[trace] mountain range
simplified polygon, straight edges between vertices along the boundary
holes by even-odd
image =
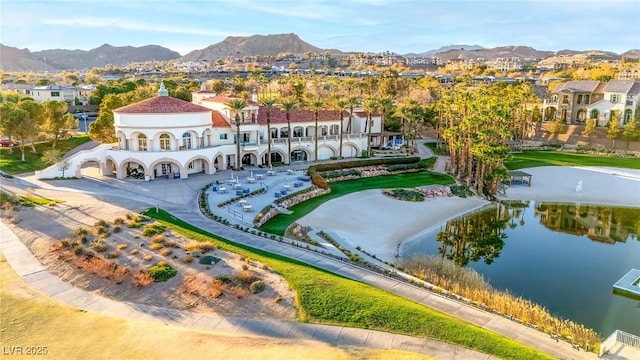
[[[222,59],[229,57],[240,57],[254,55],[276,55],[284,53],[301,54],[306,52],[317,53],[329,52],[333,54],[343,53],[335,49],[321,49],[302,40],[295,34],[256,35],[245,37],[230,36],[218,43],[192,51],[183,56],[172,50],[156,45],[136,47],[129,46],[117,47],[106,44],[91,50],[75,50],[55,49],[32,52],[27,49],[20,49],[0,44],[0,70],[9,71],[45,71],[54,72],[62,70],[78,70],[104,66],[108,64],[121,65],[134,62],[178,60],[183,61],[196,61]],[[511,57],[543,59],[555,56],[583,54],[595,58],[612,60],[619,59],[623,56],[640,59],[640,50],[634,49],[621,54],[597,50],[585,51],[561,50],[556,52],[539,50],[526,46],[506,46],[491,48],[486,48],[476,45],[452,45],[420,53],[411,53],[403,56],[436,56],[444,60],[457,59],[473,59],[478,58],[491,59],[501,57]]]

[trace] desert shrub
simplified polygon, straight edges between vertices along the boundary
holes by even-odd
[[[216,278],[218,280],[225,284],[229,284],[233,283],[233,279],[228,275],[224,274],[226,275],[221,275]]]
[[[153,235],[151,239],[152,243],[156,243],[163,244],[165,243],[165,239],[164,235],[160,234],[155,234],[157,235]]]
[[[109,252],[106,256],[107,258],[111,259],[119,257],[120,254],[119,251],[116,250],[114,251]]]
[[[144,261],[151,261],[153,259],[153,255],[145,255],[143,258]]]
[[[168,264],[160,262],[148,269],[149,275],[153,278],[155,282],[164,282],[177,275],[177,270]]]
[[[118,244],[116,248],[118,249],[116,250],[123,250],[127,248],[128,246],[128,244]]]
[[[215,264],[220,261],[220,259],[214,256],[210,255],[205,255],[200,258],[199,261],[200,264],[210,265]],[[193,257],[193,252],[192,255]]]
[[[107,244],[101,239],[96,239],[91,243],[90,247],[93,251],[98,252],[105,252],[107,249]]]
[[[89,230],[83,227],[76,227],[72,229],[72,233],[77,237],[90,234],[89,233]]]
[[[246,271],[247,269],[248,271],[248,265],[244,264],[242,265],[242,269]]]
[[[140,222],[132,221],[127,225],[129,229],[130,228],[139,228],[143,225]]]
[[[177,241],[173,240],[165,240],[164,244],[166,247],[177,248],[179,247],[179,245]]]
[[[166,231],[166,227],[158,223],[155,223],[144,226],[142,233],[145,236],[151,236],[164,233]]]
[[[141,270],[137,273],[134,276],[133,280],[133,284],[137,287],[145,287],[154,282],[154,278],[150,276],[147,272]]]
[[[165,256],[170,256],[173,252],[173,250],[169,248],[164,248],[166,249],[162,249],[160,252],[161,255],[167,257]]]
[[[249,271],[243,270],[242,272],[241,270],[237,277],[240,282],[244,284],[250,284],[254,282],[259,280]]]
[[[132,249],[130,253],[130,255],[135,255],[139,253],[139,250],[137,249]]]
[[[163,244],[159,243],[154,243],[149,246],[150,251],[151,250],[158,250],[163,248]]]
[[[183,263],[188,264],[192,263],[194,260],[193,256],[189,255],[184,255],[182,259]]]
[[[116,226],[113,227],[113,233],[117,233],[121,232],[122,229],[121,226],[116,225]]]
[[[217,298],[223,295],[224,291],[226,288],[226,284],[221,281],[217,279],[214,279],[211,283],[209,289],[209,296],[213,298]]]
[[[279,295],[278,295],[274,298],[274,302],[277,303],[278,303],[282,301],[282,297]]]
[[[247,295],[247,290],[239,286],[232,288],[233,295],[234,294],[238,299],[243,298]]]
[[[212,243],[206,242],[198,242],[194,241],[184,245],[185,252],[186,251],[192,251],[197,250],[201,252],[201,253],[205,253],[209,251],[213,251],[216,249],[216,245]]]
[[[110,227],[110,224],[106,221],[102,219],[99,219],[94,225],[94,227],[99,228],[97,227],[108,228]]]
[[[124,224],[125,220],[122,218],[116,218],[115,220],[114,218],[114,222],[113,220],[114,225],[120,225]]]
[[[252,294],[257,294],[265,290],[266,287],[263,281],[257,280],[259,281],[255,281],[250,284],[249,289]]]
[[[192,250],[190,253],[191,256],[198,258],[202,256],[202,252],[199,250]]]

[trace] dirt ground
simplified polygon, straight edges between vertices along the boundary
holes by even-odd
[[[217,263],[210,265],[199,264],[197,254],[189,265],[182,259],[189,254],[182,246],[193,241],[168,232],[162,234],[167,245],[154,251],[149,247],[154,243],[151,237],[142,235],[143,227],[153,222],[143,222],[140,228],[129,228],[127,214],[133,213],[121,206],[79,193],[69,194],[60,193],[48,194],[46,190],[40,190],[34,195],[64,201],[52,206],[19,207],[16,211],[3,209],[2,219],[28,247],[42,264],[52,273],[76,287],[118,300],[191,311],[209,312],[227,316],[261,317],[282,320],[296,320],[295,296],[284,279],[262,264],[250,259],[243,259],[239,255],[215,249],[202,255],[212,255],[221,260]],[[97,237],[95,224],[102,219],[109,224],[108,230],[111,234],[102,241],[107,247],[106,251],[92,253],[108,262],[128,267],[129,273],[121,283],[113,278],[105,278],[89,272],[84,261],[85,255],[77,256],[73,248],[61,246],[62,240],[67,239],[71,242],[78,237],[72,232],[79,227],[88,230],[86,244],[75,244],[83,249],[83,254],[92,249],[90,243]],[[134,285],[134,275],[161,261],[169,264],[179,271],[177,275],[165,282],[155,282],[143,287]],[[249,290],[249,283],[237,280],[243,275],[261,281],[266,285],[264,291],[253,295]],[[210,295],[213,286],[209,284],[212,280],[223,275],[234,282],[214,288],[222,295],[215,297]],[[196,278],[189,291],[185,291],[184,278]],[[114,222],[119,218],[125,222],[118,227]],[[172,252],[165,256],[161,251]]]

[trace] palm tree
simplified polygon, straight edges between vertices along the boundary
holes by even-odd
[[[376,98],[366,98],[363,104],[364,108],[367,113],[367,122],[365,126],[366,129],[368,125],[367,138],[368,138],[367,143],[367,157],[371,156],[371,139],[372,119],[372,115],[379,110],[380,106],[380,101]]]
[[[238,171],[241,169],[241,162],[242,158],[241,154],[240,137],[240,123],[241,125],[240,112],[247,106],[247,102],[239,98],[235,98],[225,102],[225,106],[233,112],[235,113],[236,137],[237,153],[237,157],[235,166],[235,170]]]
[[[339,139],[339,158],[343,158],[343,123],[344,119],[343,110],[347,108],[348,103],[343,97],[336,96],[329,101],[329,105],[340,113]]]
[[[267,165],[270,170],[272,165],[271,162],[271,126],[270,128],[271,122],[271,111],[277,104],[277,98],[270,96],[266,96],[258,100],[260,101],[258,103],[266,109],[267,122],[268,142],[268,152]]]
[[[287,96],[287,97],[280,99],[279,106],[285,110],[286,114],[287,123],[288,131],[288,151],[287,160],[290,165],[291,151],[291,135],[292,137],[291,129],[291,125],[290,112],[298,106],[298,101],[295,97],[291,96]]]
[[[381,146],[384,145],[385,135],[385,123],[387,111],[388,112],[392,111],[394,105],[393,103],[393,99],[389,96],[385,96],[379,100],[379,104],[382,112],[381,123]]]
[[[347,100],[349,111],[350,116],[349,117],[349,121],[347,125],[347,133],[350,133],[352,130],[352,123],[354,108],[360,105],[360,99],[357,97],[349,97]]]
[[[314,146],[314,153],[315,153],[314,157],[315,161],[318,161],[318,129],[319,111],[323,108],[325,104],[323,100],[319,97],[315,96],[309,96],[306,102],[305,106],[310,109],[314,112],[315,128],[314,141],[315,145]]]

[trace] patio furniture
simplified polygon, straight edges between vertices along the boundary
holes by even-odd
[[[239,207],[242,207],[248,203],[249,202],[245,199],[239,199],[237,203]]]
[[[276,174],[274,170],[268,170],[267,173],[268,176],[274,176]]]
[[[288,191],[291,189],[291,185],[286,184],[282,186],[282,188],[283,190]]]
[[[226,193],[227,191],[226,187],[219,187],[217,191],[219,192],[217,193]]]
[[[264,174],[256,174],[256,176],[255,176],[257,180],[263,180],[264,178]]]
[[[243,206],[243,210],[246,212],[251,212],[253,210],[253,206],[251,204],[247,204]]]
[[[213,186],[212,187],[212,192],[214,192],[218,191],[218,187],[219,186],[215,185]]]
[[[242,190],[236,190],[236,195],[239,196],[243,195],[244,194]]]
[[[281,197],[281,193],[279,192],[275,192],[274,194],[275,198],[279,198]]]
[[[256,182],[256,178],[254,177],[248,177],[247,180],[248,183],[254,183]]]
[[[243,193],[245,194],[249,194],[250,193],[250,189],[247,187],[243,189]]]
[[[295,174],[295,170],[293,169],[288,169],[287,172],[288,175],[293,175]]]
[[[233,184],[233,189],[237,190],[238,189],[242,189],[242,184],[238,183],[234,183],[236,184]]]

